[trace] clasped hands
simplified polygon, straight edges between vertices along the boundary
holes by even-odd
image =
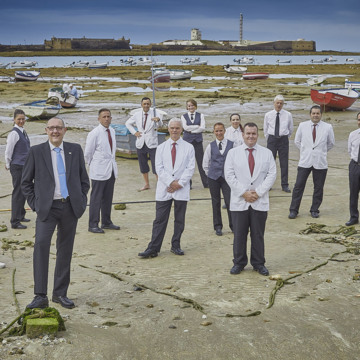
[[[242,195],[246,202],[252,203],[256,201],[259,197],[255,190],[248,190]]]
[[[178,182],[178,180],[174,180],[167,189],[167,192],[172,193],[173,193],[178,190],[182,188],[182,187]]]

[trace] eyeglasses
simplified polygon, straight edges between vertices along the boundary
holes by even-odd
[[[62,126],[50,126],[46,128],[51,132],[54,132],[55,130],[59,132],[65,128]]]

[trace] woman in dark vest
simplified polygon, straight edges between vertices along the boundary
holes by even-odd
[[[225,180],[224,173],[224,166],[226,157],[228,152],[234,145],[233,141],[228,140],[224,137],[225,131],[225,127],[223,123],[219,122],[214,125],[214,132],[216,139],[208,145],[205,151],[203,162],[203,168],[208,177],[209,188],[212,200],[213,218],[214,231],[216,231],[216,235],[221,236],[223,226],[221,212],[221,195],[220,190],[222,191],[227,210],[230,230],[232,230],[232,225],[231,214],[229,210],[230,196],[230,188]]]
[[[208,188],[208,184],[207,177],[202,167],[203,158],[204,154],[203,147],[203,138],[202,134],[205,130],[205,120],[204,115],[196,111],[197,109],[197,103],[194,99],[190,99],[186,101],[186,105],[188,112],[182,115],[181,119],[183,126],[183,139],[194,146],[195,156],[201,179],[204,188]],[[192,182],[189,183],[192,184]]]
[[[25,114],[21,109],[16,109],[14,113],[14,127],[7,137],[7,141],[5,153],[5,164],[6,170],[10,170],[13,186],[11,210],[11,227],[14,229],[26,229],[27,227],[20,223],[31,221],[25,218],[25,198],[22,193],[21,188],[21,181],[23,166],[30,150],[30,141],[23,127],[25,123]]]

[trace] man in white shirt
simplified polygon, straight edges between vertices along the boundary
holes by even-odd
[[[247,251],[247,237],[250,229],[251,243],[251,253],[250,262],[254,270],[265,276],[269,275],[269,270],[265,267],[264,244],[264,236],[267,213],[269,209],[269,191],[276,179],[276,163],[270,150],[257,144],[258,134],[258,129],[256,123],[247,123],[244,127],[243,137],[244,143],[239,146],[229,150],[224,167],[225,178],[231,189],[230,204],[230,208],[233,225],[234,237],[233,246],[234,264],[229,274],[238,274],[244,269],[248,262]]]
[[[351,160],[349,166],[349,178],[350,200],[349,198],[350,206],[350,220],[344,225],[349,226],[359,223],[359,218],[358,203],[360,187],[360,123],[360,111],[357,116],[358,129],[351,132],[348,139],[348,152],[350,156]]]
[[[156,191],[156,217],[153,223],[152,236],[151,240],[146,250],[137,255],[143,258],[152,258],[157,256],[160,251],[165,234],[172,205],[174,201],[174,231],[171,243],[171,252],[177,255],[185,255],[180,246],[180,239],[185,227],[185,215],[188,201],[190,200],[190,181],[195,169],[195,156],[193,146],[185,141],[181,138],[182,126],[181,120],[173,118],[169,122],[168,126],[170,138],[159,146],[156,153],[156,170],[158,175],[158,179]]]
[[[150,189],[149,178],[149,173],[150,169],[148,165],[148,156],[150,159],[152,167],[152,171],[156,176],[155,159],[156,149],[158,145],[158,137],[157,128],[162,125],[162,115],[158,113],[155,114],[154,109],[151,108],[151,101],[148,97],[144,97],[141,101],[142,111],[137,112],[124,123],[128,129],[136,138],[136,145],[140,170],[144,178],[145,184],[139,191],[147,190]]]
[[[295,144],[300,151],[300,157],[296,181],[293,191],[290,208],[289,219],[294,219],[297,217],[300,205],[308,177],[311,172],[313,177],[314,189],[310,213],[313,218],[319,218],[319,208],[323,199],[323,190],[328,168],[327,157],[327,152],[334,146],[335,142],[333,129],[331,125],[321,121],[322,113],[321,106],[315,105],[310,108],[310,120],[300,123],[295,136]]]
[[[110,110],[105,108],[99,109],[98,117],[99,125],[89,133],[86,141],[85,152],[84,154],[86,163],[89,165],[89,176],[91,180],[92,188],[90,199],[89,218],[89,232],[101,234],[105,231],[102,229],[120,230],[119,226],[113,224],[111,218],[111,208],[113,196],[115,180],[117,178],[118,172],[115,156],[116,152],[116,141],[114,128],[110,127],[112,118]],[[99,227],[100,215],[101,211],[101,228]]]
[[[267,148],[271,150],[275,160],[278,153],[281,172],[281,185],[284,192],[291,193],[288,182],[288,170],[289,148],[289,139],[293,131],[293,119],[291,113],[283,109],[284,101],[284,97],[281,95],[277,95],[274,99],[274,109],[266,113],[264,119],[264,134],[267,140]]]

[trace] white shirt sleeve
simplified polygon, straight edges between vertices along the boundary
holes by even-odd
[[[8,136],[7,139],[7,141],[5,153],[5,165],[7,169],[9,169],[12,158],[13,153],[15,145],[19,140],[19,134],[15,131],[11,131]]]

